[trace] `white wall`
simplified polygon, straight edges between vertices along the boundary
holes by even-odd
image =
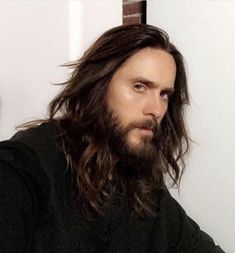
[[[98,38],[102,33],[111,28],[122,24],[122,0],[79,0],[81,1],[76,0],[74,1],[70,1],[69,7],[70,9],[70,34],[71,38],[70,45],[70,57],[73,59],[78,57],[86,50],[88,46]]]
[[[0,139],[9,137],[14,131],[15,126],[27,120],[39,117],[45,113],[48,101],[52,98],[57,88],[50,83],[63,80],[63,71],[56,66],[69,60],[68,6],[67,2],[62,2],[58,5],[51,1],[0,1],[0,32],[1,36],[0,43],[0,101],[1,105],[0,110]]]
[[[148,23],[162,28],[168,32],[172,40],[178,47],[185,57],[187,65],[191,98],[191,106],[188,112],[188,123],[191,135],[197,144],[193,145],[187,168],[181,185],[181,197],[177,196],[176,192],[172,191],[192,218],[198,222],[202,229],[209,233],[228,253],[235,252],[234,236],[235,232],[235,157],[233,153],[235,141],[235,77],[234,73],[235,65],[235,1],[185,1],[149,0],[147,9]]]
[[[58,67],[60,65],[81,56],[82,52],[86,48],[100,35],[108,29],[114,26],[121,25],[122,21],[122,0],[92,0],[70,1],[66,0],[50,1],[41,1],[19,0],[3,1],[0,1],[0,112],[0,140],[8,138],[15,132],[15,126],[29,120],[44,117],[46,114],[47,105],[61,87],[52,85],[52,83],[63,82],[68,74],[68,70]]]

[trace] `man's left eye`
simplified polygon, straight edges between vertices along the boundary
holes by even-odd
[[[161,92],[161,96],[163,99],[168,101],[170,97],[170,94],[167,92]]]

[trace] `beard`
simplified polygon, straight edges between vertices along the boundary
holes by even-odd
[[[107,109],[102,113],[103,139],[108,147],[108,149],[117,162],[116,163],[117,171],[119,175],[131,177],[151,177],[153,169],[157,167],[157,163],[159,154],[159,147],[161,132],[160,128],[156,120],[146,120],[131,122],[123,127],[118,117],[113,115],[115,114],[111,111]],[[138,128],[150,128],[153,134],[151,136],[147,135],[139,137],[139,141],[137,144],[129,143],[128,138],[129,133]]]

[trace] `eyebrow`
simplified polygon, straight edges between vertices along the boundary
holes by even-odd
[[[136,78],[131,78],[130,81],[133,82],[140,82],[151,87],[157,87],[160,85],[156,83],[143,77],[134,77]],[[174,93],[175,90],[174,87],[167,87],[163,89],[165,90],[163,91],[168,91]]]

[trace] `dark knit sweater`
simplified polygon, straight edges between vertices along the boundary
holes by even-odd
[[[156,199],[158,207],[158,217],[143,219],[137,218],[129,219],[129,214],[124,195],[122,192],[116,194],[112,206],[105,217],[97,217],[89,222],[81,216],[75,205],[75,188],[71,179],[71,174],[66,162],[55,128],[49,124],[42,124],[40,127],[18,132],[11,140],[0,143],[0,253],[7,253],[115,253],[144,253],[148,252],[171,253],[183,252],[194,253],[215,253],[223,252],[208,235],[201,231],[198,225],[188,217],[180,205],[174,200],[166,189],[156,193]]]

